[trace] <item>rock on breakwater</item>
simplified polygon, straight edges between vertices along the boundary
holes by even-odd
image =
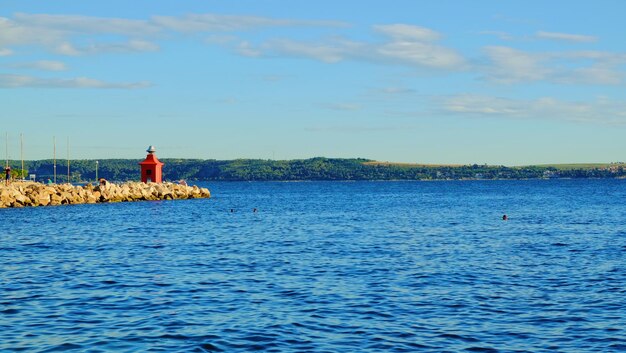
[[[48,206],[68,204],[88,204],[110,202],[122,202],[152,200],[166,200],[183,199],[210,198],[210,191],[205,188],[168,183],[157,184],[153,183],[128,182],[120,184],[108,183],[95,186],[88,184],[84,186],[77,186],[69,184],[55,184],[49,185],[33,182],[14,182],[8,185],[0,184],[0,208],[38,206]]]

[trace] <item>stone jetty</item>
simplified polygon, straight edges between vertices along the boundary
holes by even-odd
[[[90,184],[83,186],[78,186],[70,184],[55,184],[49,185],[33,182],[13,182],[6,186],[3,180],[0,189],[0,208],[39,206],[49,206],[69,204],[88,204],[112,202],[124,202],[150,200],[164,200],[210,198],[210,191],[205,188],[169,183],[153,183],[129,182],[118,184],[108,182],[104,184],[94,186]]]

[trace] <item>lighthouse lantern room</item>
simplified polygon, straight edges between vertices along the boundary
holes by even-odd
[[[146,151],[148,154],[145,160],[139,163],[141,167],[141,181],[145,183],[151,182],[158,183],[162,183],[162,166],[165,164],[158,160],[155,154],[154,154],[156,150],[154,146],[150,145]]]

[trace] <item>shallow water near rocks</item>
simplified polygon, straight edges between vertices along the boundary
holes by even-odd
[[[270,352],[611,352],[626,351],[626,180],[539,180],[529,181],[229,183],[200,183],[211,190],[211,199],[66,206],[0,210],[0,352],[74,352],[248,352],[258,350]]]

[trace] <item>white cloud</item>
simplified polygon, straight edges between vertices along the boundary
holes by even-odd
[[[19,13],[14,15],[14,22],[17,26],[29,28],[42,31],[53,31],[59,34],[64,35],[72,33],[85,34],[116,34],[128,36],[143,36],[155,34],[161,31],[160,27],[146,20],[129,19],[98,17],[75,15],[64,15],[32,14]]]
[[[571,51],[573,52],[554,53],[548,54],[552,59],[559,60],[565,60],[573,62],[592,62],[599,65],[616,66],[626,64],[626,54],[622,53],[617,53],[598,51]]]
[[[156,51],[160,47],[153,42],[165,32],[192,33],[214,32],[206,42],[229,46],[241,55],[252,57],[283,55],[309,58],[333,64],[346,59],[449,70],[459,70],[465,63],[464,58],[454,50],[437,43],[443,36],[432,29],[405,24],[374,25],[373,30],[386,38],[383,42],[357,41],[333,37],[316,42],[306,42],[289,39],[272,39],[257,45],[244,39],[235,40],[232,36],[225,38],[223,33],[255,30],[260,28],[301,26],[330,28],[347,27],[347,23],[336,21],[324,21],[281,19],[256,16],[233,16],[214,14],[190,14],[183,16],[154,16],[146,20],[136,19],[106,18],[71,15],[27,14],[21,13],[9,18],[0,18],[0,46],[5,54],[13,47],[29,45],[41,46],[54,53],[69,56]]]
[[[393,24],[391,25],[382,25],[374,26],[374,30],[379,32],[388,36],[390,40],[382,44],[373,44],[371,50],[366,53],[376,53],[376,55],[370,59],[377,61],[389,61],[401,63],[406,65],[451,70],[457,70],[462,68],[465,64],[465,59],[453,49],[445,47],[436,43],[442,36],[439,33],[427,28],[403,24]]]
[[[167,16],[156,16],[146,19],[132,19],[70,15],[30,14],[18,13],[10,17],[0,17],[0,56],[13,55],[20,47],[39,47],[49,52],[60,55],[73,56],[119,53],[147,52],[159,50],[156,40],[167,38],[166,34],[186,34],[216,32],[209,41],[219,41],[233,45],[234,40],[225,38],[223,32],[250,31],[262,28],[303,26],[312,27],[346,27],[347,23],[335,21],[321,21],[278,19],[256,16],[231,16],[215,14],[191,14],[177,17]],[[17,87],[94,88],[129,88],[146,87],[147,83],[112,83],[86,78],[49,79],[5,73],[0,78],[0,87],[6,88]],[[67,68],[62,63],[46,60],[18,65],[13,68],[26,68],[53,71],[61,71]],[[242,44],[236,49],[240,54],[248,56],[260,56],[260,52],[247,42],[238,40]]]
[[[369,58],[376,61],[389,61],[401,63],[406,65],[451,70],[457,70],[462,68],[465,64],[465,59],[456,51],[436,43],[442,36],[436,31],[426,28],[417,26],[402,24],[391,24],[374,26],[374,30],[389,37],[389,41],[381,44],[373,44],[371,49],[366,52],[368,56],[375,52],[375,56]]]
[[[140,40],[131,40],[127,42],[105,43],[96,43],[85,46],[77,47],[68,42],[61,43],[53,49],[58,54],[70,56],[86,55],[90,55],[106,53],[121,53],[144,52],[155,51],[159,50],[159,46],[151,42]]]
[[[522,111],[523,106],[513,101],[507,99],[496,97],[472,95],[460,95],[446,99],[443,103],[444,110],[454,113],[486,115],[519,115]]]
[[[258,48],[258,52],[269,56],[276,55],[285,55],[299,57],[304,57],[328,63],[335,63],[350,57],[358,56],[363,47],[362,44],[345,40],[338,40],[336,39],[322,43],[311,43],[295,41],[286,39],[280,40],[273,40],[263,44]]]
[[[153,16],[150,21],[161,28],[178,32],[194,33],[201,32],[223,32],[246,31],[262,28],[275,27],[293,27],[297,26],[318,27],[346,27],[347,23],[336,21],[317,21],[278,19],[256,16],[240,16],[209,14],[189,14],[181,17],[163,16]]]
[[[572,34],[552,32],[539,31],[535,33],[535,37],[541,39],[555,40],[559,41],[578,42],[594,42],[598,40],[598,38],[593,36],[585,35]]]
[[[346,28],[348,24],[337,21],[298,20],[263,17],[211,14],[189,14],[182,16],[155,16],[145,19],[131,19],[66,15],[32,14],[17,13],[10,18],[0,17],[0,56],[19,55],[21,46],[36,46],[55,54],[72,56],[160,51],[157,41],[177,35],[200,33],[207,37],[204,43],[224,46],[243,56],[254,57],[288,56],[311,59],[327,63],[335,63],[347,60],[393,65],[400,65],[421,69],[449,71],[472,69],[483,78],[494,83],[509,84],[544,81],[559,84],[620,85],[626,81],[623,66],[626,62],[626,55],[599,51],[555,52],[530,52],[503,46],[489,46],[484,48],[487,64],[470,67],[467,60],[455,49],[442,44],[443,35],[433,29],[401,23],[372,26],[372,32],[378,34],[371,39],[350,39],[336,35],[310,41],[297,40],[289,37],[255,42],[238,32],[277,27],[295,27]],[[579,42],[593,42],[597,37],[573,34],[539,31],[534,38]],[[481,32],[509,39],[510,35],[503,32]],[[56,69],[49,65],[48,70],[61,70],[58,64]]]
[[[262,51],[255,49],[248,41],[244,41],[238,44],[237,50],[236,50],[238,54],[249,57],[257,57],[262,55]]]
[[[191,14],[179,17],[165,16],[154,16],[148,19],[132,19],[97,17],[74,15],[59,15],[18,13],[11,18],[0,17],[0,53],[9,54],[10,46],[39,45],[58,54],[67,55],[97,54],[111,52],[115,53],[126,52],[153,51],[159,47],[149,40],[166,32],[191,33],[218,32],[249,31],[261,28],[305,26],[312,27],[346,27],[347,23],[336,21],[320,21],[277,19],[255,16],[232,16],[213,14]],[[81,38],[88,38],[89,45],[79,44]],[[111,36],[121,37],[112,41]]]
[[[576,68],[565,74],[559,76],[555,76],[555,81],[564,84],[582,84],[605,85],[619,85],[625,82],[626,76],[624,72],[616,70],[614,67],[602,65],[595,65],[590,67]]]
[[[452,49],[441,46],[428,43],[405,41],[394,41],[389,43],[381,45],[376,49],[381,59],[397,60],[399,62],[410,65],[421,66],[443,69],[461,69],[465,62],[462,56]]]
[[[282,55],[307,58],[329,63],[336,63],[347,59],[388,64],[398,64],[416,67],[423,67],[448,70],[458,70],[463,68],[466,60],[454,50],[440,45],[434,42],[440,35],[432,30],[415,26],[396,24],[395,25],[375,26],[374,30],[389,37],[385,42],[379,43],[363,41],[356,41],[338,37],[312,42],[299,41],[288,39],[280,39],[272,40],[253,46],[248,42],[241,42],[240,46],[246,50],[236,49],[241,55],[253,56],[277,56]]]
[[[41,61],[23,63],[11,65],[13,67],[18,68],[31,69],[47,71],[63,71],[67,70],[67,66],[63,62],[46,60],[39,60]]]
[[[565,101],[549,97],[529,100],[523,100],[489,96],[467,94],[448,97],[439,103],[445,112],[471,117],[483,117],[550,120],[556,120],[580,122],[611,124],[626,124],[626,103],[613,101],[603,98],[588,102]]]
[[[372,28],[376,31],[392,38],[398,41],[409,41],[430,42],[439,40],[441,38],[441,34],[425,27],[403,24],[393,24],[389,25],[377,25]]]
[[[482,31],[478,34],[487,35],[493,35],[504,41],[514,41],[512,40],[525,41],[548,40],[564,42],[583,43],[590,43],[598,41],[598,38],[594,36],[586,35],[563,33],[556,32],[538,31],[531,35],[527,35],[515,36],[507,32],[499,31]]]
[[[11,47],[37,45],[58,54],[72,56],[84,54],[115,53],[151,51],[157,50],[159,46],[137,37],[155,34],[158,28],[144,21],[88,17],[82,16],[36,15],[16,14],[14,20],[6,18],[0,18],[0,47]],[[90,44],[81,46],[74,43],[88,34]],[[107,36],[114,35],[131,38],[132,39],[105,39],[98,36]]]
[[[543,65],[543,58],[540,56],[520,51],[509,47],[492,46],[484,48],[484,50],[491,61],[485,73],[488,80],[498,83],[513,83],[527,81],[536,81],[544,79],[549,73],[550,70]]]
[[[625,82],[626,76],[619,66],[626,63],[626,55],[606,52],[590,51],[566,52],[545,52],[531,53],[507,47],[493,46],[484,48],[485,53],[490,61],[488,65],[480,68],[484,78],[495,83],[507,84],[542,81],[561,84],[619,85]]]
[[[39,28],[34,28],[14,21],[7,18],[0,17],[0,47],[7,49],[11,46],[26,45],[31,45],[35,44],[40,45],[45,45],[48,43],[55,43],[63,39],[63,34],[58,31]]]
[[[77,56],[81,54],[81,51],[74,47],[71,43],[65,42],[58,44],[55,48],[55,52],[58,54],[69,56]]]
[[[19,88],[28,87],[51,88],[87,88],[110,89],[132,89],[149,87],[151,84],[147,82],[121,83],[112,83],[85,77],[81,77],[68,79],[50,78],[43,78],[21,75],[12,75],[0,74],[0,88]]]

